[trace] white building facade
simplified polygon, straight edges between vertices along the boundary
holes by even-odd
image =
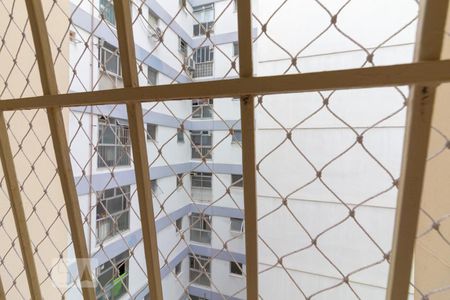
[[[259,230],[262,240],[259,246],[260,292],[263,299],[299,299],[342,282],[342,274],[347,275],[351,285],[343,284],[315,297],[321,299],[354,299],[356,294],[363,299],[384,299],[388,267],[383,255],[388,255],[391,242],[396,196],[395,181],[398,177],[401,157],[406,88],[377,89],[267,96],[257,97],[260,105],[256,107]],[[147,135],[147,145],[159,250],[164,299],[245,299],[245,254],[243,186],[242,181],[240,110],[239,99],[200,99],[143,104]],[[97,299],[144,299],[148,294],[142,234],[125,106],[96,106],[70,109],[69,138],[74,172],[97,289]],[[290,1],[266,27],[268,33],[273,32],[279,44],[272,42],[255,21],[254,65],[257,76],[361,67],[364,63],[389,64],[411,61],[415,30],[414,23],[392,39],[383,43],[400,24],[406,24],[410,15],[417,14],[417,5],[412,1],[361,1],[342,10],[349,28],[361,29],[350,36],[356,41],[362,41],[363,49],[335,30],[327,30],[318,40],[313,39],[334,19],[313,1]],[[179,0],[136,1],[132,3],[133,25],[140,85],[144,86],[238,77],[238,40],[235,1],[221,0]],[[71,0],[72,20],[70,52],[70,64],[76,67],[76,74],[70,69],[70,92],[123,87],[113,8],[109,0],[81,1]],[[254,1],[255,16],[267,21],[282,1]],[[344,5],[343,0],[326,6],[335,13]],[[383,22],[362,21],[376,15],[385,17]],[[317,249],[317,244],[337,266],[333,267]],[[362,272],[351,272],[381,260],[379,264]],[[376,242],[376,246],[357,225],[356,219]],[[76,299],[79,294],[75,287],[67,295]],[[367,60],[367,50],[376,50],[375,55]],[[357,213],[342,222],[353,208]],[[285,53],[295,54],[295,64]]]

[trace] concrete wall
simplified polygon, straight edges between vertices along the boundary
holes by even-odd
[[[23,188],[21,192],[28,227],[35,253],[34,257],[43,296],[48,299],[60,298],[61,294],[49,278],[48,271],[56,264],[59,257],[64,259],[68,253],[64,250],[68,245],[68,233],[62,223],[68,224],[58,177],[56,171],[52,142],[49,138],[49,127],[45,110],[36,110],[4,114],[10,128],[9,135],[13,154],[17,154],[14,158],[19,184]],[[20,98],[42,94],[38,68],[35,62],[34,46],[29,24],[25,27],[27,20],[27,13],[24,1],[7,1],[2,1],[0,12],[0,25],[4,42],[0,50],[0,75],[2,79],[0,85],[0,99]],[[6,190],[6,183],[2,181],[0,200],[0,260],[0,274],[8,299],[29,299],[30,296],[23,264],[21,260],[21,252]],[[55,64],[59,91],[67,90],[67,69],[62,56],[68,57],[69,46],[64,27],[58,26],[48,26],[50,35],[60,48],[59,58]],[[48,24],[62,24],[68,20],[62,12],[68,9],[68,1],[58,1],[58,7],[49,15]],[[49,12],[53,1],[43,1],[45,14]],[[65,281],[66,274],[56,274],[53,279]],[[55,44],[51,43],[54,59],[57,52]],[[16,59],[17,65],[13,68],[13,59]],[[13,20],[9,19],[9,14],[13,15]],[[61,208],[61,217],[57,216]],[[68,115],[64,111],[66,121]],[[31,211],[35,206],[35,214]],[[25,28],[23,37],[21,32]],[[0,175],[3,179],[3,170]]]

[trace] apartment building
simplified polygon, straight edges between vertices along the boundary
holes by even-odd
[[[258,231],[259,292],[262,299],[384,299],[386,291],[403,145],[408,86],[375,88],[256,96],[255,106]],[[160,264],[164,299],[214,300],[219,299],[246,300],[246,266],[240,98],[206,98],[155,102],[148,99],[142,105]],[[142,230],[126,104],[73,107],[66,111],[69,148],[97,299],[150,299]],[[303,73],[397,64],[412,62],[417,23],[418,3],[411,0],[387,1],[334,1],[325,5],[317,1],[265,1],[253,0],[254,73],[259,76]],[[237,0],[132,0],[131,7],[139,87],[238,78],[239,50],[237,22]],[[69,0],[66,10],[70,23],[65,51],[68,62],[65,70],[57,70],[66,83],[68,93],[116,89],[124,86],[113,3],[109,0]],[[68,268],[55,275],[63,278],[63,298],[78,299],[82,297],[73,247],[68,234],[62,230],[57,232],[69,240],[65,255]]]
[[[225,295],[231,299],[245,299],[245,253],[243,229],[243,205],[239,99],[196,99],[155,105],[151,103],[143,105],[152,188],[158,235],[164,295],[167,299],[214,299]],[[130,297],[142,300],[148,293],[146,274],[141,269],[146,266],[132,160],[126,106],[98,106],[71,109],[69,124],[69,135],[74,173],[80,204],[89,221],[85,223],[85,231],[92,257],[92,269],[98,279],[96,296],[100,299]],[[227,10],[228,0],[205,3],[174,1],[134,1],[132,6],[139,75],[139,85],[143,86],[187,82],[237,76],[235,69],[230,73],[231,60],[237,60],[237,28],[235,6]],[[112,3],[108,0],[100,0],[93,11],[91,3],[72,1],[73,23],[69,53],[73,65],[77,64],[78,77],[71,84],[71,91],[112,89],[123,86],[117,38],[114,33],[116,23]],[[85,43],[93,31],[94,37],[90,42],[88,56]],[[206,34],[211,34],[211,40],[205,40]],[[74,288],[73,297],[80,293]]]
[[[301,297],[301,289],[308,293],[340,282],[336,269],[323,262],[324,258],[317,250],[290,255],[310,242],[309,233],[299,232],[299,224],[292,212],[303,217],[309,231],[318,234],[348,213],[339,200],[344,199],[354,207],[372,197],[377,198],[359,210],[363,224],[378,243],[373,244],[351,220],[336,228],[336,235],[320,239],[323,248],[345,269],[361,267],[384,258],[379,249],[389,250],[395,209],[396,190],[391,190],[376,197],[377,192],[393,186],[392,178],[398,178],[399,172],[405,111],[395,112],[403,107],[407,89],[382,88],[366,90],[265,96],[258,99],[274,116],[261,109],[256,110],[258,159],[271,152],[271,159],[260,163],[258,186],[260,216],[270,215],[261,219],[260,270],[272,269],[261,274],[261,294],[271,299],[295,299]],[[159,244],[164,293],[167,299],[191,298],[196,299],[245,299],[245,251],[243,229],[243,205],[239,100],[229,99],[200,99],[143,105]],[[143,298],[148,292],[145,274],[139,269],[145,265],[131,154],[126,110],[124,106],[71,109],[70,121],[71,151],[80,204],[90,219],[85,230],[93,260],[92,266],[98,279],[97,292],[99,298],[116,298],[121,295]],[[140,86],[236,77],[238,47],[235,2],[226,1],[179,1],[137,1],[132,8]],[[368,4],[377,16],[388,5],[393,11],[390,21],[377,24],[377,30],[365,28],[374,35],[351,37],[362,42],[368,50],[357,46],[336,30],[325,31],[325,36],[297,55],[302,70],[313,71],[358,67],[362,64],[392,64],[412,61],[415,23],[407,27],[401,35],[380,45],[389,34],[417,13],[417,6],[414,2],[390,4],[382,1]],[[73,36],[69,51],[73,66],[78,62],[78,75],[71,85],[72,92],[123,87],[112,3],[107,0],[100,0],[93,11],[91,4],[73,2]],[[315,3],[304,3],[287,3],[266,29],[277,32],[277,45],[264,35],[256,40],[254,54],[258,76],[298,71],[280,48],[281,43],[290,53],[308,44],[330,17]],[[367,299],[383,298],[388,265],[385,260],[376,267],[353,277],[352,287]],[[342,26],[358,23],[363,8],[353,4],[347,8],[349,17]],[[260,17],[269,16],[280,3],[254,3]],[[309,34],[294,39],[292,34],[315,19],[316,23]],[[352,296],[352,290],[344,286],[332,293],[343,300]],[[84,42],[93,32],[89,51],[94,58],[84,54]],[[280,204],[280,196],[286,196],[287,208],[268,213]],[[277,107],[281,101],[292,108],[277,115]],[[351,146],[358,137],[364,138],[365,149]],[[288,143],[283,143],[287,132],[294,144],[300,145],[298,152]],[[331,194],[320,180],[326,181],[339,195]],[[340,159],[335,158],[348,147],[352,153]],[[365,110],[373,101],[379,105],[368,114]],[[367,52],[380,47],[373,57],[366,60]],[[373,151],[385,170],[369,157]],[[274,283],[284,287],[281,291],[269,288]],[[290,256],[283,265],[277,262],[284,255]],[[320,224],[314,223],[319,215],[326,216]],[[294,99],[299,97],[305,100],[300,107]],[[352,251],[353,256],[339,255],[343,251]],[[308,5],[307,15],[302,14],[303,5]],[[327,159],[332,162],[329,168],[319,169],[328,163]],[[328,107],[338,116],[325,112]],[[385,122],[376,123],[391,113]],[[253,36],[260,34],[255,27]]]

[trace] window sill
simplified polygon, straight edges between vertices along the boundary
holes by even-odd
[[[95,248],[99,248],[100,244],[103,244],[103,247],[105,247],[105,245],[111,244],[111,243],[123,238],[127,235],[130,234],[130,229],[128,229],[119,232],[113,236],[103,239],[102,241],[96,240],[95,247]]]
[[[189,242],[194,244],[195,245],[202,246],[207,245],[211,246],[212,244],[211,242],[207,243],[200,242],[189,239]]]
[[[118,170],[133,169],[133,167],[130,163],[130,165],[126,165],[116,166],[118,165],[107,166],[97,167],[97,171],[102,171],[105,173],[111,173],[111,169],[113,168],[114,169],[113,172],[117,171]],[[93,174],[97,173],[94,170]]]

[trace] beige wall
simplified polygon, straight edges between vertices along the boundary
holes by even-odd
[[[433,290],[446,287],[450,288],[450,245],[439,234],[435,229],[429,233],[419,238],[416,245],[415,274],[415,282],[419,290],[423,293],[428,293]],[[422,206],[424,210],[430,214],[433,219],[437,220],[446,215],[450,215],[450,149],[446,149],[439,155],[428,162],[427,166]],[[450,84],[446,84],[439,87],[437,95],[435,108],[433,118],[433,126],[438,129],[446,136],[450,138]],[[430,155],[437,152],[442,149],[445,144],[445,140],[434,131],[431,136],[431,140],[429,150]],[[450,59],[450,16],[447,21],[445,42],[443,54],[443,58]],[[419,233],[423,232],[431,227],[432,222],[422,211],[419,226]],[[446,221],[442,222],[439,228],[440,233],[450,241],[450,217]],[[430,299],[437,300],[446,300],[450,299],[450,289],[446,291],[437,293],[430,296]],[[416,299],[421,299],[421,295],[416,291]]]
[[[5,114],[11,128],[9,132],[13,153],[17,153],[20,144],[22,148],[14,159],[20,184],[24,186],[22,193],[26,216],[31,216],[27,223],[33,243],[37,248],[38,252],[34,256],[38,271],[39,281],[43,282],[41,287],[43,295],[46,299],[60,299],[61,295],[47,277],[47,271],[51,268],[53,261],[59,257],[59,251],[55,248],[64,249],[68,241],[68,236],[61,219],[66,223],[64,211],[61,218],[57,218],[57,212],[64,204],[60,188],[58,177],[54,178],[55,172],[53,150],[51,140],[47,140],[49,136],[49,130],[45,110],[20,112]],[[2,0],[2,7],[0,7],[0,32],[5,41],[5,46],[0,49],[0,99],[17,98],[41,94],[40,82],[37,65],[32,69],[30,77],[30,85],[26,86],[26,77],[22,73],[28,74],[34,62],[33,45],[32,36],[28,25],[25,33],[26,41],[21,44],[22,40],[21,30],[16,27],[23,28],[27,18],[25,5],[25,1]],[[8,299],[30,298],[26,278],[21,260],[21,253],[18,241],[12,246],[11,238],[15,239],[17,235],[6,191],[6,184],[2,181],[0,196],[0,255],[4,261],[4,265],[0,265],[0,274]],[[64,38],[68,21],[59,8],[55,7],[48,21],[50,35],[60,44],[62,40],[61,54],[68,57],[68,37]],[[65,91],[68,81],[68,68],[61,56],[56,65],[60,89]],[[10,10],[14,2],[15,7],[13,12],[14,22],[10,22],[8,14],[3,5]],[[67,11],[69,4],[68,0],[58,1],[58,6]],[[18,52],[17,65],[10,74],[13,63],[11,55],[15,56]],[[53,1],[44,0],[46,14]],[[36,213],[32,214],[32,206],[36,205]],[[48,191],[47,196],[43,195],[46,187]],[[7,34],[3,35],[9,23]],[[41,148],[45,145],[44,154]],[[35,171],[30,170],[33,164]],[[30,131],[30,121],[33,127]],[[16,285],[12,287],[15,279]]]

